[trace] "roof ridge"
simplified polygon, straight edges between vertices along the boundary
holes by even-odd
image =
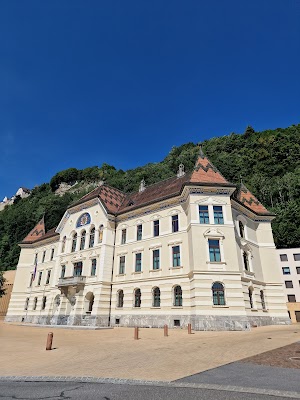
[[[154,186],[162,183],[175,178],[179,180],[180,179],[183,177],[189,175],[187,174],[192,174],[191,170],[190,172],[187,172],[183,175],[179,177],[176,175],[171,176],[173,177],[166,178],[157,182],[153,183],[149,185],[146,185],[145,190],[148,188],[152,188]],[[137,189],[136,191],[134,191],[126,193],[126,196],[128,196],[132,194],[135,194],[139,192]]]

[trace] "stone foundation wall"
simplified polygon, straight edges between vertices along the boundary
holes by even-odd
[[[111,316],[111,326],[151,328],[162,328],[166,324],[171,328],[187,328],[188,323],[192,323],[192,329],[198,331],[240,331],[249,330],[253,327],[261,326],[290,324],[290,320],[288,317],[284,318],[279,318],[267,316],[197,316],[193,315],[189,316],[177,315],[163,315],[159,316],[139,315],[134,316],[130,315],[115,315]],[[71,316],[60,315],[56,316],[49,316],[42,315],[38,316],[7,316],[5,322],[19,322],[46,325],[88,326],[109,327],[109,321],[108,316],[79,315]]]
[[[26,316],[6,316],[5,322],[15,322],[36,324],[45,325],[53,325],[53,326],[57,325],[78,326],[89,326],[108,327],[108,316],[99,316],[101,315],[94,316],[88,315],[84,315],[64,316],[66,315],[50,316],[43,315],[37,316],[32,316],[28,315]]]

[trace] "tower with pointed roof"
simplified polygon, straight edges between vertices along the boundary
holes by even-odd
[[[101,185],[68,208],[56,229],[46,232],[44,220],[40,221],[20,244],[21,252],[11,301],[6,320],[27,323],[108,326],[144,326],[161,327],[166,324],[170,327],[186,327],[189,322],[195,330],[247,330],[254,326],[289,323],[280,276],[276,267],[275,248],[272,233],[271,222],[274,217],[243,184],[239,189],[225,178],[203,152],[201,148],[193,171],[185,172],[182,164],[175,176],[147,187],[142,180],[140,189],[132,193],[125,193],[106,184]]]

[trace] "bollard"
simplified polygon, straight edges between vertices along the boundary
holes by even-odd
[[[52,350],[52,349],[53,333],[51,332],[49,333],[48,334],[47,339],[46,350]]]
[[[167,337],[168,335],[168,325],[164,325],[164,336]]]
[[[134,329],[134,339],[137,340],[139,339],[139,329],[140,328],[136,327]]]
[[[192,332],[192,327],[190,322],[188,325],[188,334],[191,334]]]

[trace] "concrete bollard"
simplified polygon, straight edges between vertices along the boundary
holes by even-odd
[[[52,350],[52,349],[53,333],[51,332],[49,333],[48,333],[46,346],[46,350]]]
[[[164,336],[167,337],[168,335],[168,325],[165,324],[164,327]]]
[[[192,327],[190,322],[188,325],[188,334],[191,334],[192,332]]]
[[[139,329],[140,328],[136,327],[134,329],[134,339],[137,340],[139,339]]]

